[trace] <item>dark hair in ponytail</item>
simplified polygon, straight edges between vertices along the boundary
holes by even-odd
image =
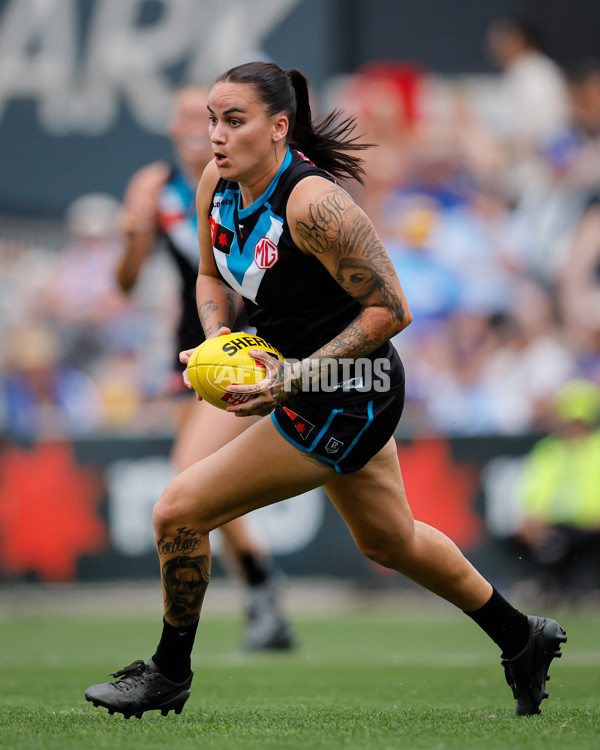
[[[365,173],[362,159],[351,153],[368,148],[374,144],[358,143],[359,136],[353,135],[356,123],[354,117],[344,117],[340,110],[335,110],[322,120],[314,124],[312,117],[309,98],[308,79],[297,69],[284,70],[275,63],[252,62],[234,67],[222,75],[217,80],[251,85],[256,89],[270,116],[284,111],[290,122],[288,137],[289,144],[300,151],[324,171],[336,178],[348,177],[363,182],[362,177]]]

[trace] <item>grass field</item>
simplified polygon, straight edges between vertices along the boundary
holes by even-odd
[[[411,607],[409,611],[355,611],[296,620],[300,644],[293,654],[249,656],[237,650],[241,626],[237,616],[207,614],[200,629],[194,656],[195,677],[191,696],[181,716],[147,713],[141,720],[112,716],[84,701],[83,692],[87,685],[107,679],[107,673],[152,653],[158,634],[157,619],[146,615],[121,619],[108,614],[68,616],[10,612],[0,618],[0,747],[4,750],[43,748],[60,750],[212,748],[231,750],[350,748],[373,750],[388,748],[550,750],[571,748],[596,750],[600,745],[600,647],[598,643],[599,613],[560,615],[569,637],[562,659],[553,662],[550,699],[542,704],[542,716],[514,719],[512,695],[504,680],[495,647],[465,617],[448,610],[428,614]]]

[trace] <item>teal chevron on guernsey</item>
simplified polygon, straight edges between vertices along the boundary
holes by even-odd
[[[258,289],[267,268],[257,261],[256,247],[265,239],[276,249],[283,230],[284,220],[274,212],[269,201],[277,186],[281,176],[291,163],[292,154],[289,148],[277,174],[266,190],[254,203],[243,209],[239,208],[239,189],[228,187],[223,192],[215,193],[211,215],[213,226],[236,227],[233,239],[227,253],[220,252],[218,231],[213,238],[213,245],[215,249],[215,258],[219,271],[225,280],[237,291],[245,297],[255,302]],[[258,218],[248,233],[243,235],[239,228],[240,224],[258,212]]]

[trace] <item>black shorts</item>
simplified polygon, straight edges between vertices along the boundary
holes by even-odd
[[[364,392],[353,390],[346,392],[337,391],[331,394],[301,393],[278,406],[270,415],[279,432],[297,448],[334,467],[337,473],[344,474],[358,470],[367,464],[369,460],[381,450],[394,433],[401,416],[404,404],[404,370],[397,354],[394,349],[390,354],[390,387],[382,392],[374,389]]]

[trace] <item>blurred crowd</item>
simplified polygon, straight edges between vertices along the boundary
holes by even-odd
[[[556,392],[568,381],[584,379],[600,386],[600,60],[584,60],[564,70],[550,59],[532,28],[506,19],[489,27],[486,44],[498,71],[491,75],[444,78],[403,60],[371,64],[328,86],[317,109],[339,107],[356,117],[364,140],[378,145],[364,153],[366,173],[364,186],[346,185],[374,222],[396,268],[414,315],[414,322],[396,341],[407,369],[407,405],[401,428],[416,434],[518,434],[552,429]],[[4,432],[31,439],[42,436],[95,434],[108,431],[143,432],[168,430],[175,399],[168,394],[173,338],[179,308],[177,282],[164,253],[156,253],[135,293],[127,298],[116,288],[115,266],[121,250],[120,203],[109,195],[91,194],[76,200],[64,217],[68,240],[60,251],[12,242],[0,243],[0,333],[2,341],[0,424]]]
[[[65,216],[65,245],[57,251],[15,241],[0,243],[0,335],[2,339],[0,426],[4,434],[26,441],[92,435],[116,431],[136,434],[169,431],[171,409],[164,385],[171,363],[171,331],[178,315],[178,296],[171,270],[160,253],[152,260],[135,294],[127,296],[116,285],[116,266],[123,248],[120,228],[121,204],[109,195],[97,193],[83,195],[71,204]]]
[[[533,29],[504,19],[491,25],[485,42],[498,71],[495,75],[441,79],[411,64],[391,63],[367,66],[338,88],[337,95],[344,108],[356,115],[367,140],[380,145],[366,153],[366,185],[354,194],[373,219],[394,263],[414,315],[414,323],[398,337],[397,345],[407,365],[408,404],[404,422],[418,432],[426,430],[448,434],[511,434],[548,429],[552,425],[554,393],[568,380],[583,377],[600,383],[600,61],[586,60],[562,70],[546,55]]]

